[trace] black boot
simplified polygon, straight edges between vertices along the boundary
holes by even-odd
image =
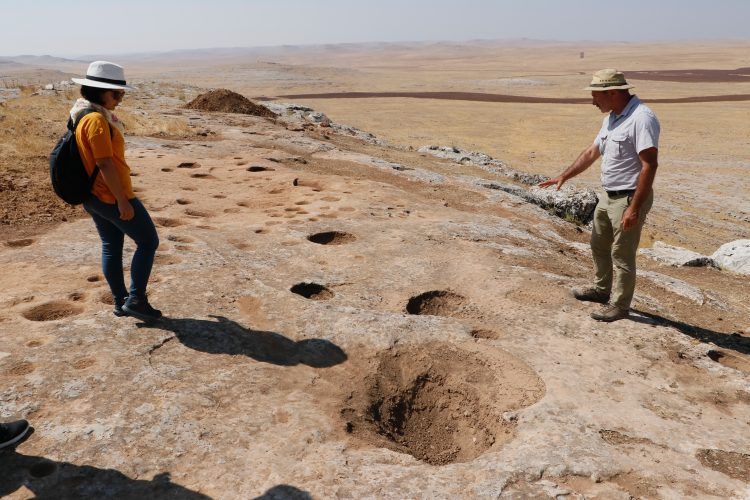
[[[0,449],[11,446],[23,439],[31,427],[26,420],[20,420],[18,421],[4,423],[0,423]]]
[[[131,294],[122,306],[122,310],[129,316],[131,316],[146,322],[149,322],[157,320],[162,317],[161,311],[153,308],[148,302],[147,298],[136,296]]]
[[[123,310],[123,306],[128,296],[121,298],[114,297],[114,301],[113,314],[118,317],[126,316],[128,314]]]

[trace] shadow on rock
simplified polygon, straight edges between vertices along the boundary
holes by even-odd
[[[295,487],[288,485],[279,485],[270,489],[260,496],[252,500],[312,500],[312,496],[308,493]]]
[[[292,366],[303,364],[316,368],[324,368],[334,366],[347,360],[347,356],[343,350],[335,344],[325,339],[307,339],[295,341],[275,332],[259,331],[249,329],[225,317],[210,315],[217,321],[185,318],[163,318],[157,323],[149,326],[174,332],[178,340],[185,346],[198,351],[214,354],[244,355],[259,361],[284,366]]]
[[[655,314],[633,309],[630,318],[633,321],[646,324],[655,324],[672,327],[684,334],[706,343],[712,343],[719,347],[733,350],[742,354],[750,355],[750,338],[745,337],[737,333],[724,333],[689,324],[679,321],[669,319]]]
[[[33,492],[35,498],[44,499],[121,498],[133,499],[138,498],[156,498],[198,500],[210,499],[210,497],[193,491],[171,482],[169,473],[157,474],[152,480],[139,480],[130,478],[115,469],[102,469],[95,467],[54,461],[43,457],[24,455],[12,450],[0,451],[0,498],[10,494],[24,486]]]

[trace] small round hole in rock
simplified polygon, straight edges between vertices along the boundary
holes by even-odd
[[[52,321],[79,314],[83,312],[83,308],[66,301],[52,301],[30,308],[22,313],[23,317],[32,321]]]
[[[308,240],[314,243],[325,245],[338,245],[350,243],[356,240],[356,238],[353,234],[337,231],[330,231],[326,232],[316,233],[307,237]]]
[[[500,334],[493,330],[481,328],[477,328],[470,332],[471,336],[476,339],[485,339],[494,340],[500,338]]]
[[[40,478],[48,476],[55,472],[57,469],[57,465],[51,461],[46,460],[33,465],[29,470],[31,476],[35,478]]]
[[[323,285],[315,283],[299,283],[291,287],[290,292],[297,294],[309,299],[316,300],[327,300],[334,297],[334,293],[329,289]]]
[[[23,247],[31,245],[34,241],[34,240],[29,238],[25,238],[25,239],[14,240],[8,241],[5,243],[7,247],[16,248]]]
[[[426,315],[447,316],[452,317],[461,315],[465,302],[464,297],[449,290],[432,290],[410,298],[406,306],[406,312],[410,314],[419,315]]]

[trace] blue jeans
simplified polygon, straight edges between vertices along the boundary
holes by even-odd
[[[124,235],[127,235],[138,245],[132,259],[130,271],[131,277],[130,294],[141,297],[146,297],[146,290],[159,240],[155,227],[147,211],[141,202],[136,198],[129,200],[134,210],[134,217],[128,221],[120,220],[119,215],[119,210],[116,204],[108,204],[101,201],[94,195],[83,204],[85,210],[92,216],[102,242],[102,269],[115,300],[122,300],[129,296],[124,281],[122,258]]]

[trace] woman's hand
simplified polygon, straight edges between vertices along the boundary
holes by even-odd
[[[134,209],[131,203],[126,198],[117,202],[118,207],[120,215],[120,219],[126,221],[131,220],[134,216]]]
[[[134,215],[134,210],[121,183],[118,172],[112,157],[96,159],[99,166],[100,171],[105,183],[111,192],[115,199],[117,204],[121,220],[127,221],[133,219]]]

